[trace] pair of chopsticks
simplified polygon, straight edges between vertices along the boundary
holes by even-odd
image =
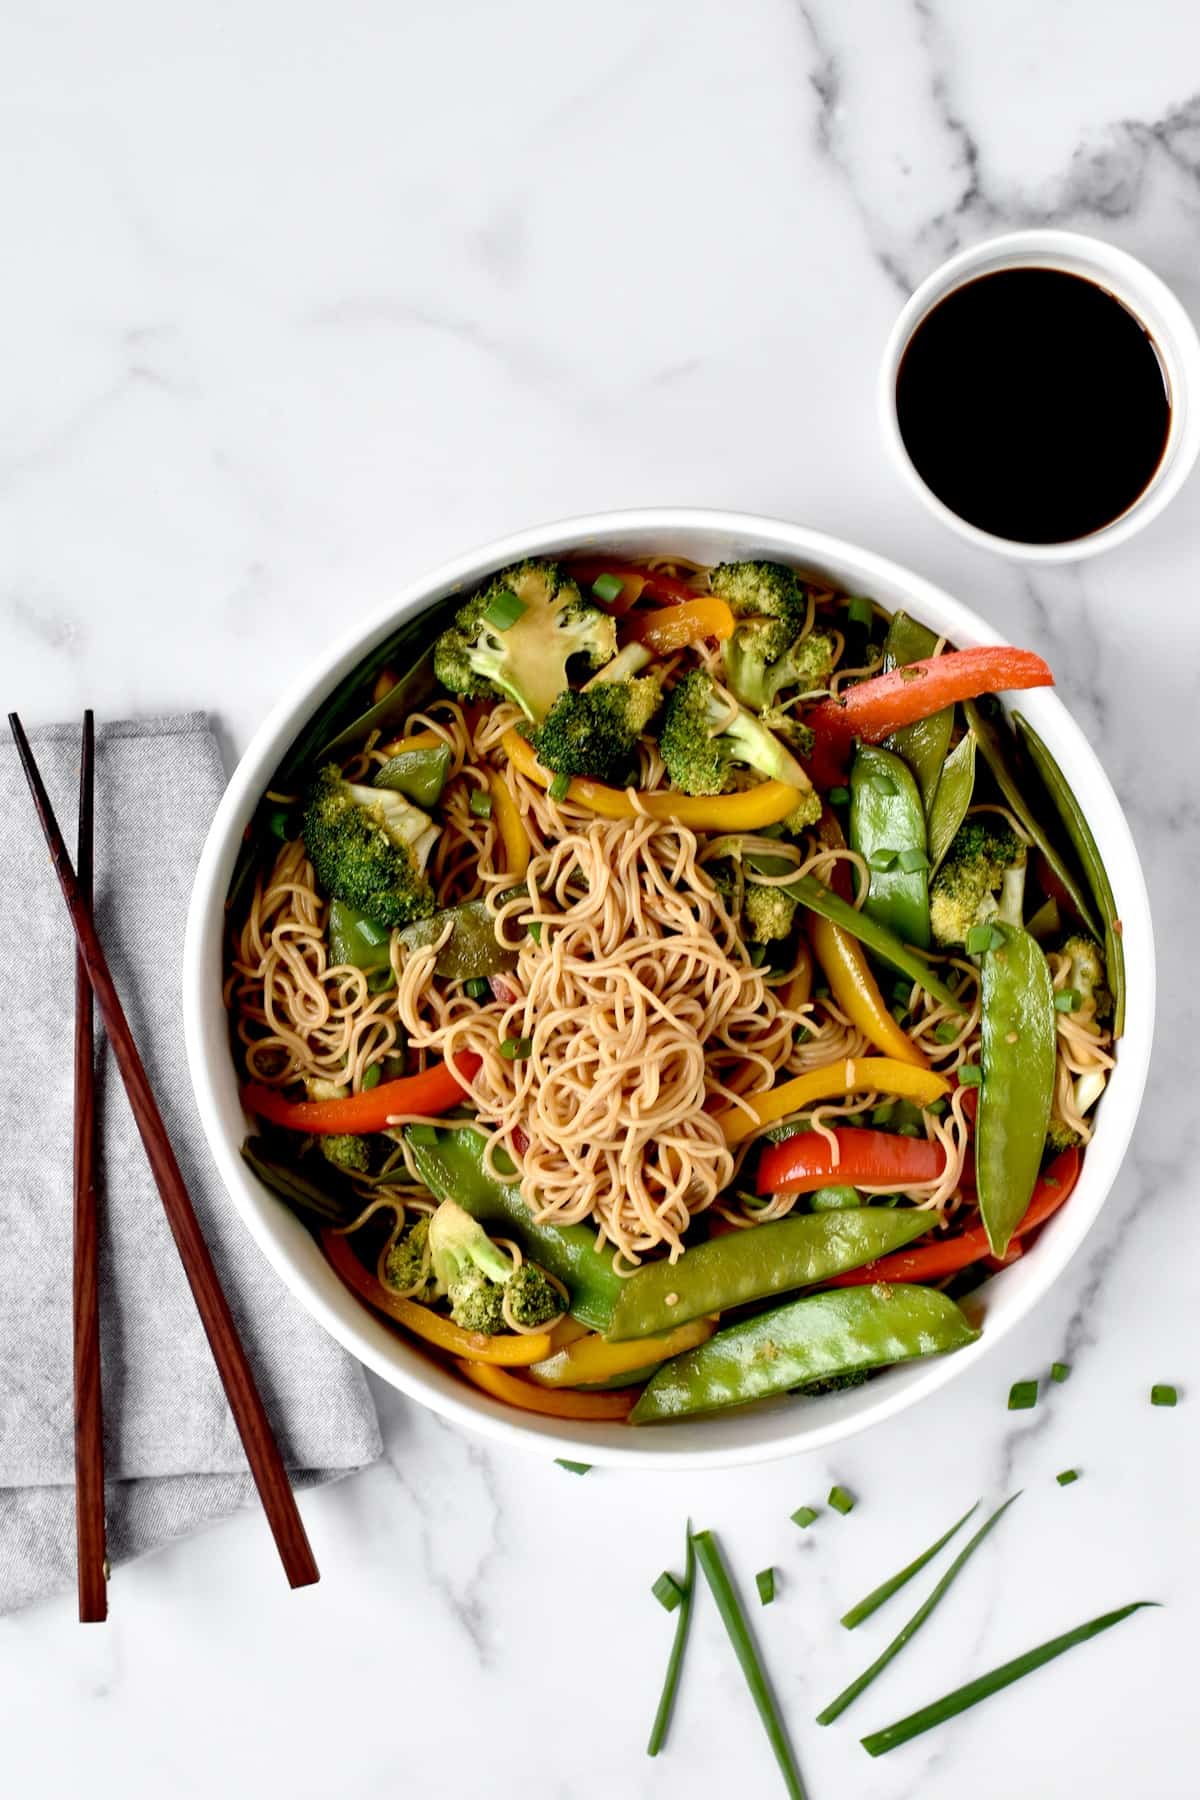
[[[77,871],[71,860],[24,729],[16,713],[9,714],[9,724],[73,926],[77,948],[75,1039],[74,1218],[74,1333],[76,1496],[80,1620],[97,1621],[106,1618],[106,1550],[94,1171],[93,1004],[99,1011],[162,1202],[289,1584],[294,1588],[317,1582],[318,1571],[279,1450],[112,977],[92,919],[94,783],[94,722],[88,711],[83,726]]]

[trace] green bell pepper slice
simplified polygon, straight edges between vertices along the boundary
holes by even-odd
[[[867,861],[869,881],[864,909],[868,915],[915,947],[928,949],[931,934],[928,883],[928,862],[925,816],[917,783],[906,762],[889,750],[861,743],[855,754],[850,776],[849,845]],[[905,869],[904,862],[911,858],[917,866]]]
[[[629,1418],[636,1425],[703,1414],[773,1396],[817,1380],[959,1349],[979,1337],[958,1306],[939,1290],[907,1284],[892,1286],[878,1284],[809,1296],[722,1329],[702,1345],[668,1361],[648,1383]]]
[[[373,786],[399,792],[419,806],[427,810],[433,807],[440,798],[446,783],[453,755],[448,745],[440,744],[436,746],[420,746],[397,752],[377,770]]]
[[[515,967],[518,952],[502,945],[497,939],[491,914],[481,899],[438,911],[405,927],[398,933],[401,944],[409,951],[427,947],[436,942],[449,922],[454,923],[451,935],[438,953],[433,971],[442,978],[461,980],[488,976]]]
[[[860,1267],[926,1234],[936,1221],[927,1211],[857,1206],[853,1209],[831,1210],[792,1216],[714,1238],[686,1250],[677,1263],[650,1262],[622,1283],[607,1334],[614,1341],[659,1334],[692,1319],[821,1282],[846,1270]]]
[[[976,1183],[981,1216],[993,1255],[1003,1257],[1013,1232],[1028,1209],[1043,1158],[1055,1083],[1056,1038],[1053,984],[1045,956],[1028,931],[997,923],[993,928],[993,947],[984,952],[981,962],[981,1077],[976,1128]]]
[[[419,1176],[437,1200],[453,1199],[482,1224],[501,1224],[531,1259],[564,1283],[570,1294],[570,1314],[593,1330],[606,1331],[625,1282],[613,1269],[611,1257],[597,1250],[595,1232],[582,1225],[560,1226],[536,1223],[516,1184],[496,1180],[483,1165],[486,1138],[472,1125],[437,1131],[437,1144],[415,1143],[407,1133],[409,1148]]]
[[[1113,1034],[1117,1039],[1123,1034],[1126,1000],[1126,982],[1123,945],[1114,893],[1092,831],[1072,790],[1055,759],[1036,731],[1020,713],[1014,713],[1014,720],[1020,739],[1050,798],[1078,858],[1103,924],[1106,972],[1114,1003]]]
[[[954,707],[947,707],[927,718],[901,728],[887,739],[887,748],[903,758],[915,777],[926,817],[930,815],[949,748],[954,718]],[[934,655],[938,639],[929,629],[901,611],[891,619],[884,644],[883,671],[927,659]]]

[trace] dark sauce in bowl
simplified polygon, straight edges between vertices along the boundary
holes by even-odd
[[[1162,363],[1144,324],[1118,299],[1092,280],[1052,269],[1025,266],[975,278],[944,297],[918,324],[905,350],[895,383],[898,424],[907,453],[922,479],[943,504],[970,524],[998,537],[1047,545],[1084,537],[1117,520],[1145,491],[1162,459],[1170,423],[1171,399]]]

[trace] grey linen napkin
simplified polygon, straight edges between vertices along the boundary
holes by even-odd
[[[96,916],[106,953],[286,1461],[300,1486],[328,1481],[380,1455],[378,1427],[362,1369],[291,1298],[241,1225],[211,1163],[194,1108],[183,1049],[180,968],[186,910],[198,853],[225,781],[218,746],[206,716],[192,716],[99,726],[96,771]],[[0,748],[0,1038],[6,1050],[0,1078],[0,1614],[25,1605],[75,1580],[71,1289],[73,936],[14,749],[7,737]],[[245,1459],[114,1064],[101,1038],[97,1102],[100,1205],[100,1290],[109,1544],[114,1566],[257,1501]],[[73,849],[77,814],[79,728],[63,726],[29,733],[65,837]],[[275,1555],[264,1521],[263,1555]]]

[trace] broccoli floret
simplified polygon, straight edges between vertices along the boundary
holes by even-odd
[[[1070,966],[1065,985],[1077,991],[1085,1005],[1089,1001],[1095,1001],[1095,1018],[1103,1020],[1112,1012],[1112,997],[1107,988],[1107,976],[1104,960],[1099,946],[1089,935],[1077,933],[1066,938],[1059,947],[1058,954],[1069,957]]]
[[[819,821],[822,810],[821,796],[810,787],[804,794],[800,802],[781,822],[784,833],[791,836],[799,836]]]
[[[745,889],[742,918],[747,938],[752,942],[765,943],[786,938],[791,930],[797,904],[781,887],[748,882]]]
[[[808,1397],[815,1397],[833,1392],[857,1387],[865,1383],[869,1378],[869,1370],[852,1370],[841,1374],[818,1379],[805,1385],[797,1391]]]
[[[811,755],[815,744],[815,732],[792,713],[779,706],[771,706],[761,710],[759,715],[764,725],[784,741],[797,756],[803,758]]]
[[[369,788],[346,782],[336,764],[326,765],[318,774],[309,793],[303,824],[304,845],[321,889],[386,927],[397,927],[432,914],[437,902],[423,871],[440,830],[426,814],[393,790]]]
[[[508,1306],[511,1317],[522,1326],[536,1327],[561,1314],[565,1308],[563,1298],[542,1270],[534,1264],[524,1262],[516,1271],[507,1284]]]
[[[367,1173],[370,1161],[369,1140],[365,1137],[352,1134],[339,1134],[320,1136],[319,1147],[326,1160],[337,1169],[350,1174]]]
[[[777,650],[775,621],[752,619],[738,625],[724,649],[725,675],[732,693],[745,705],[760,712],[774,705],[779,695],[787,690],[805,693],[826,688],[832,673],[834,660],[834,640],[822,633],[813,633]]]
[[[606,670],[582,691],[568,690],[558,695],[545,720],[531,738],[543,766],[566,776],[591,776],[606,782],[623,783],[629,774],[638,739],[661,704],[661,682],[657,674],[614,680],[605,679]]]
[[[971,927],[996,919],[1006,924],[1021,925],[1026,865],[1026,847],[1008,826],[985,818],[971,818],[960,827],[929,889],[933,940],[944,946],[963,945]]]
[[[429,1220],[421,1217],[390,1249],[386,1258],[384,1274],[387,1284],[399,1291],[420,1300],[433,1298],[435,1285],[428,1250]]]
[[[692,670],[669,694],[660,737],[660,747],[669,776],[677,787],[690,794],[716,795],[733,787],[736,767],[741,766],[794,785],[806,795],[811,789],[809,778],[792,753],[751,713],[741,706],[729,707],[712,677],[702,670]]]
[[[1060,1119],[1052,1115],[1050,1119],[1045,1141],[1045,1153],[1046,1157],[1056,1156],[1079,1145],[1081,1141],[1079,1134]]]
[[[719,564],[711,570],[710,583],[713,592],[725,600],[737,619],[751,619],[764,628],[759,634],[764,653],[770,660],[780,656],[794,642],[802,628],[807,608],[806,591],[794,571],[782,564],[768,561],[742,561]]]
[[[452,1319],[465,1329],[493,1335],[503,1330],[503,1288],[515,1273],[512,1259],[491,1240],[482,1226],[455,1201],[444,1199],[432,1216],[429,1228],[429,1243],[434,1277],[439,1291],[449,1298]]]
[[[557,564],[528,560],[500,572],[459,610],[454,626],[440,636],[435,646],[434,671],[439,681],[451,691],[468,697],[505,696],[516,702],[532,722],[540,723],[548,714],[556,697],[569,686],[567,666],[573,657],[583,657],[593,671],[613,659],[616,651],[616,626],[612,617],[581,597],[577,586]]]

